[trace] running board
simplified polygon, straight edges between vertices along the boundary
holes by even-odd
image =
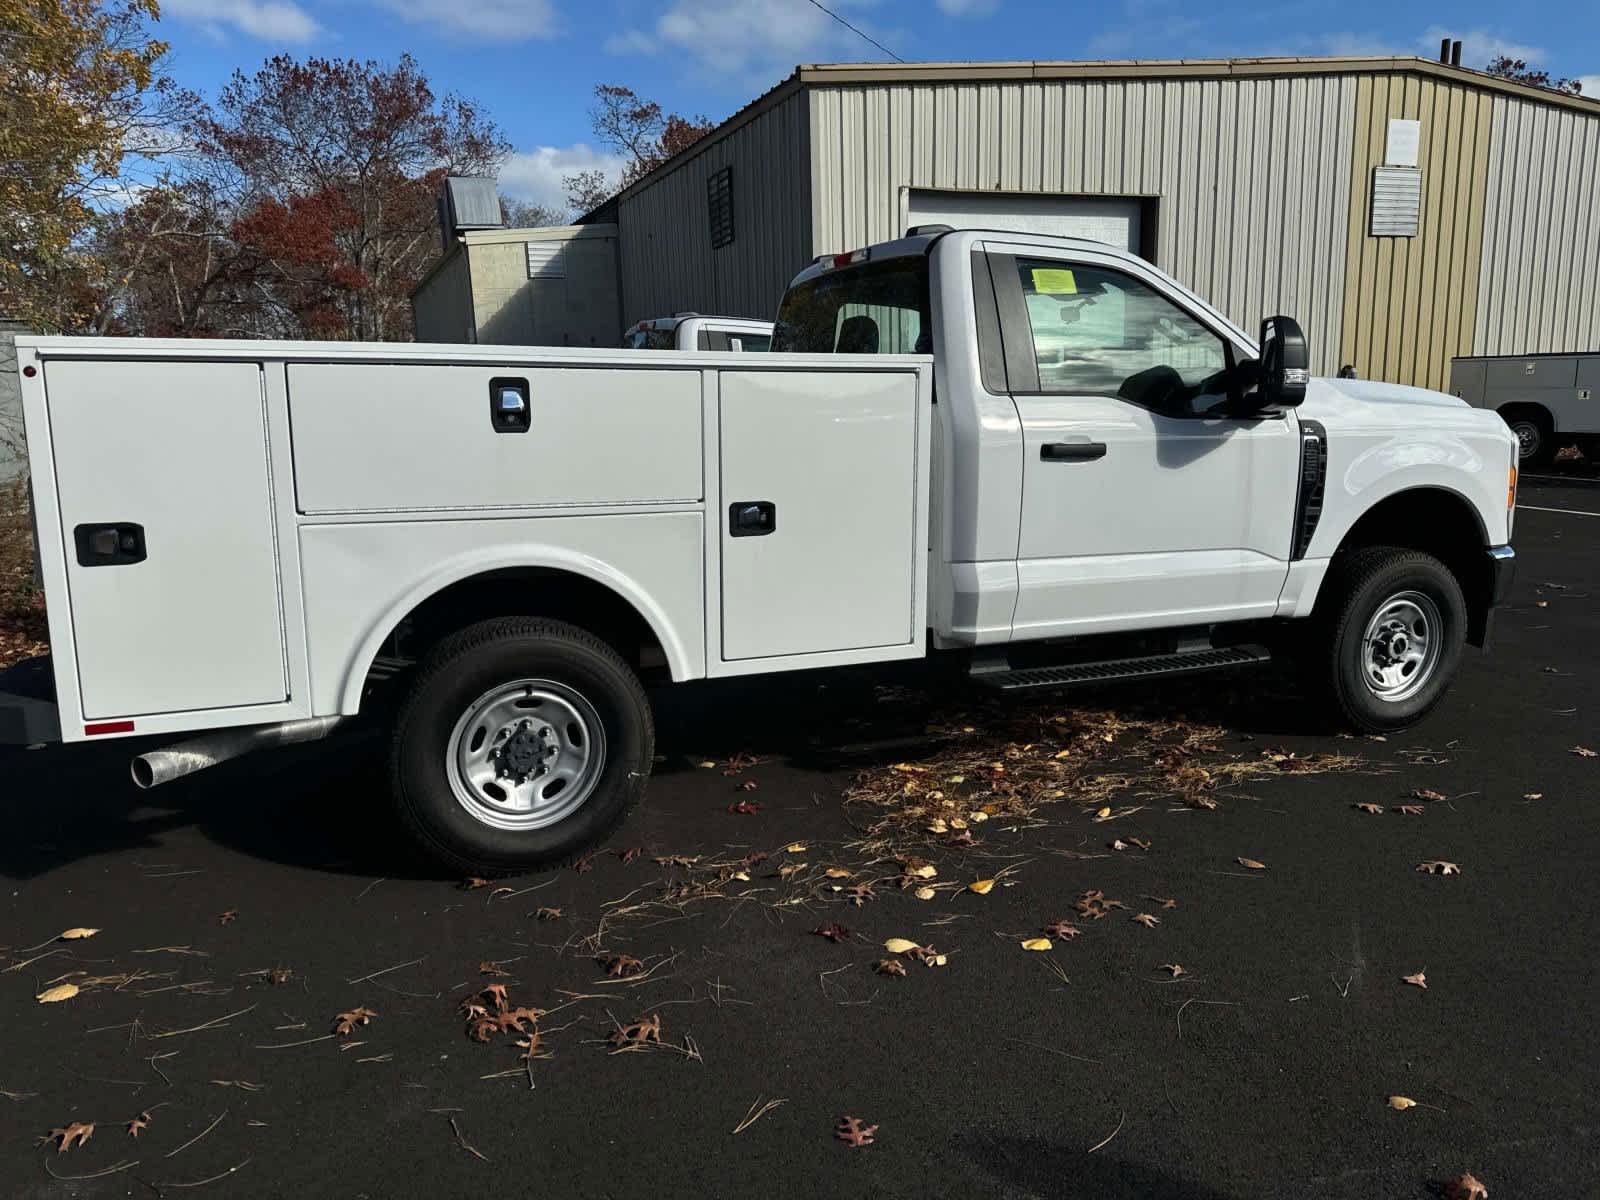
[[[971,674],[972,681],[1004,691],[1058,687],[1190,674],[1221,669],[1260,665],[1270,661],[1270,652],[1260,644],[1229,647],[1072,664],[1032,667],[1012,670],[1001,667],[974,670]]]

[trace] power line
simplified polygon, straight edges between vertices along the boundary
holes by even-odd
[[[884,53],[897,62],[904,63],[905,61],[881,43],[828,8],[817,0],[808,0],[812,5],[852,32]]]

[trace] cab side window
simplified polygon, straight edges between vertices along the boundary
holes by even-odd
[[[1162,410],[1204,411],[1203,399],[1222,393],[1221,375],[1229,365],[1229,350],[1224,340],[1178,306],[1132,276],[1097,267],[1046,260],[1020,258],[1016,260],[1042,393],[1112,396]]]

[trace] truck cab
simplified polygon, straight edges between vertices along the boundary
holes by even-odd
[[[765,352],[770,347],[772,322],[733,317],[709,316],[686,312],[665,318],[656,318],[638,322],[625,333],[622,344],[625,349]]]
[[[1502,421],[1443,394],[1373,382],[1311,378],[1304,365],[1263,369],[1263,346],[1218,310],[1137,256],[1101,243],[1060,237],[938,228],[878,246],[820,258],[796,278],[779,308],[774,352],[931,353],[936,363],[930,637],[933,647],[978,649],[1012,683],[1031,681],[1008,661],[1026,646],[1073,641],[1104,676],[1106,660],[1151,675],[1228,657],[1254,658],[1297,618],[1321,617],[1319,634],[1362,574],[1382,563],[1392,590],[1355,606],[1364,622],[1319,669],[1330,677],[1344,715],[1365,729],[1392,727],[1415,719],[1438,699],[1464,638],[1483,644],[1492,607],[1509,582],[1515,446]],[[1267,338],[1304,342],[1293,321],[1277,317],[1262,326]],[[1123,653],[1095,643],[1104,635],[1144,635]],[[1397,566],[1425,559],[1426,581]]]

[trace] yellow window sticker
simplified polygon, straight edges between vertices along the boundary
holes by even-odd
[[[1035,292],[1043,294],[1077,294],[1073,271],[1069,269],[1049,268],[1034,268],[1031,273]]]

